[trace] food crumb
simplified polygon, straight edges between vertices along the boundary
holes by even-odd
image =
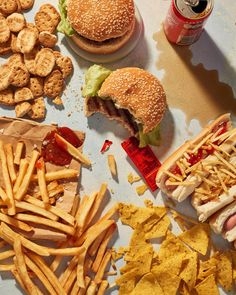
[[[133,175],[132,172],[130,172],[127,177],[129,183],[132,184],[141,180],[141,177],[137,175]]]
[[[147,191],[148,187],[146,184],[142,184],[144,185],[139,185],[141,186],[136,187],[136,191],[139,196],[141,196]]]

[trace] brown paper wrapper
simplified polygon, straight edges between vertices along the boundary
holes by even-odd
[[[57,125],[49,125],[41,124],[29,120],[8,118],[9,117],[0,117],[0,139],[5,143],[12,143],[14,149],[15,149],[17,142],[20,141],[24,142],[25,146],[25,155],[27,158],[31,158],[32,150],[36,148],[41,152],[41,147],[44,139],[48,133],[56,129]],[[72,160],[68,168],[74,169],[78,170],[78,178],[74,179],[66,180],[63,182],[64,188],[64,194],[57,202],[56,206],[59,207],[69,213],[72,210],[75,198],[77,194],[78,184],[78,180],[80,173],[81,168],[81,164],[76,160]],[[53,230],[44,229],[43,227],[37,227],[34,225],[34,232],[30,233],[31,238],[41,239],[64,240],[66,239],[66,235],[57,232]],[[54,165],[50,163],[46,163],[46,171],[48,172],[60,170],[65,167]],[[84,141],[85,137],[84,133],[78,131],[74,131],[80,140]],[[0,170],[0,186],[4,187],[2,172]],[[82,145],[80,149],[82,150]]]

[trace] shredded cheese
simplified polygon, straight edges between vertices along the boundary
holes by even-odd
[[[163,172],[170,177],[171,177],[178,181],[182,181],[182,178],[168,171]]]
[[[223,189],[227,194],[228,192],[228,190],[219,172],[215,166],[214,169],[214,170],[218,178]]]
[[[195,182],[187,181],[178,182],[174,182],[167,180],[165,184],[168,186],[190,186],[195,184]]]
[[[212,137],[213,133],[208,134],[203,140],[202,138],[202,141],[198,144],[196,145],[192,152],[193,154],[198,151],[201,147],[203,145]]]
[[[218,159],[222,162],[232,171],[236,174],[236,168],[222,157],[219,153],[216,152],[214,153]]]

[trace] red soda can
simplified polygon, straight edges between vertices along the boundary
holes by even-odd
[[[172,0],[172,2],[166,18],[164,22],[164,31],[168,40],[173,43],[180,45],[190,45],[198,40],[203,30],[205,24],[213,9],[214,4],[213,0]]]

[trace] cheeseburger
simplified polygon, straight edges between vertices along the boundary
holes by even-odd
[[[107,54],[115,52],[123,46],[131,37],[134,32],[135,26],[135,9],[133,0],[101,0],[97,1],[91,0],[59,0],[59,7],[61,14],[61,21],[58,27],[58,31],[62,32],[67,35],[82,49],[90,53],[97,54]]]
[[[159,124],[162,119],[166,109],[166,97],[163,88],[158,79],[148,72],[139,68],[131,67],[119,69],[113,72],[101,66],[93,65],[87,72],[85,78],[85,84],[83,88],[82,94],[85,99],[85,110],[87,117],[97,112],[103,113],[110,119],[115,119],[124,125],[128,130],[132,136],[136,136],[140,141],[140,147],[144,147],[148,144],[154,145],[158,145],[160,140]]]

